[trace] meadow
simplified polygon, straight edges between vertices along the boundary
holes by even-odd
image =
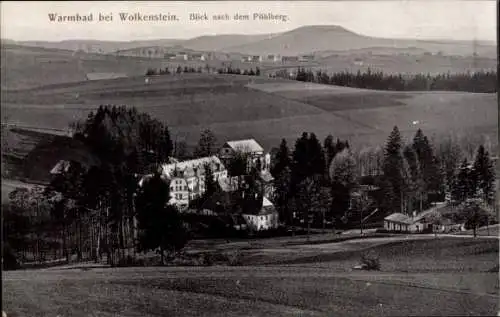
[[[146,85],[143,76],[51,86],[19,91],[6,91],[2,97],[2,122],[14,123],[20,126],[66,130],[74,120],[85,118],[90,111],[102,104],[110,104],[134,106],[165,122],[171,127],[174,138],[185,141],[192,146],[197,142],[200,132],[209,127],[221,142],[225,140],[254,137],[267,149],[278,145],[281,138],[285,138],[292,142],[304,131],[314,132],[322,138],[331,133],[336,137],[348,139],[354,147],[381,146],[394,125],[399,127],[404,137],[411,137],[419,127],[428,135],[440,136],[444,134],[467,136],[472,133],[484,138],[489,137],[494,147],[497,130],[497,118],[496,95],[452,92],[396,92],[374,91],[296,82],[281,79],[257,78],[233,75],[199,74],[182,74],[155,77]]]
[[[344,316],[475,315],[492,315],[498,311],[498,273],[488,273],[491,268],[498,265],[498,239],[445,238],[412,240],[383,243],[365,243],[363,248],[349,251],[345,243],[294,246],[303,250],[308,249],[320,256],[313,261],[303,261],[299,264],[273,264],[263,265],[192,267],[106,268],[29,270],[6,272],[3,276],[3,308],[9,316],[115,316],[166,316],[323,316],[340,315]],[[377,272],[351,271],[352,267],[367,248],[380,256],[382,270]],[[261,249],[270,257],[274,258],[274,253]]]

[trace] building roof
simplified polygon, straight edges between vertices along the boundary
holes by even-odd
[[[410,217],[401,213],[394,213],[384,218],[384,220],[400,223],[409,224],[413,223]]]
[[[50,173],[53,174],[60,174],[68,171],[70,167],[71,163],[70,161],[66,160],[59,160],[59,162],[51,169]]]
[[[149,181],[154,175],[155,174],[146,174],[148,175],[143,175],[140,179],[138,183],[138,186],[142,187],[145,181]],[[166,181],[165,176],[166,175],[161,175],[161,178]]]
[[[226,143],[229,147],[236,151],[242,152],[243,153],[247,153],[262,152],[265,150],[253,139],[248,139],[244,140],[230,141],[226,142]]]
[[[263,215],[267,215],[271,214],[276,213],[276,210],[273,204],[265,197],[263,197],[262,205],[261,209],[256,212],[248,212],[244,213],[244,215],[259,216]]]
[[[217,172],[226,169],[217,156],[209,156],[211,157],[206,157],[190,160],[178,162],[167,164],[162,164],[163,174],[169,177],[176,177],[175,172],[179,172],[179,177],[183,177],[182,174],[195,174],[195,168],[197,174],[200,175],[204,172],[204,168],[207,163],[212,167],[212,172]]]

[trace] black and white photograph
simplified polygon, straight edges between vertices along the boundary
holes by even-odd
[[[1,111],[2,317],[262,316],[500,316],[499,285],[499,239],[498,88],[497,1],[419,0],[345,1],[5,1],[1,3]]]

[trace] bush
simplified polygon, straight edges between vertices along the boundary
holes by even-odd
[[[381,267],[379,257],[376,255],[372,253],[366,253],[362,255],[361,259],[361,263],[367,271],[368,270],[380,270]]]

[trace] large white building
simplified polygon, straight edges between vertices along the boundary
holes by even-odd
[[[181,209],[187,208],[190,201],[201,196],[205,191],[205,166],[209,166],[214,176],[214,180],[218,182],[218,179],[227,177],[227,170],[218,157],[214,156],[213,156],[167,164],[162,165],[162,172],[170,181],[170,187],[171,199],[170,203],[177,205]]]
[[[260,160],[262,170],[270,170],[271,158],[269,153],[265,154],[263,148],[253,139],[244,139],[246,140],[229,141],[224,144],[220,150],[219,155],[222,161],[226,163],[239,153],[247,156],[247,168],[249,169],[254,166],[256,166],[257,162]]]

